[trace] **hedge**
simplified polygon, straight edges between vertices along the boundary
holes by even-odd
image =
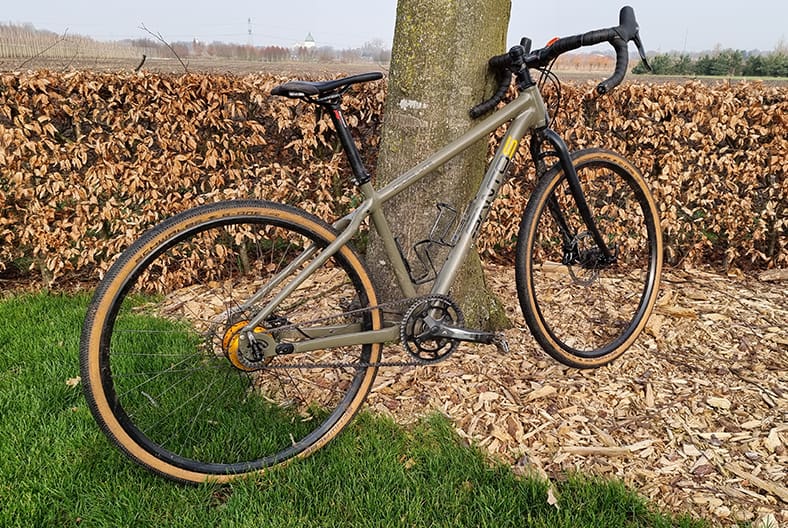
[[[40,71],[0,76],[0,277],[54,285],[75,280],[96,280],[119,252],[145,229],[168,216],[198,204],[227,198],[254,197],[294,203],[329,220],[342,215],[355,200],[349,173],[327,116],[317,117],[309,106],[269,96],[270,89],[286,79],[266,74],[242,76],[206,74],[180,75]],[[603,98],[593,97],[591,84],[564,84],[556,127],[573,149],[594,146],[612,148],[630,157],[648,178],[661,209],[668,263],[761,269],[788,266],[786,205],[788,201],[786,120],[788,87],[751,83],[706,85],[699,82],[656,84],[632,82]],[[534,178],[526,146],[519,152],[519,167],[505,185],[478,246],[485,256],[510,258],[520,217]],[[346,98],[347,114],[367,163],[374,170],[386,85],[381,81],[350,92]]]

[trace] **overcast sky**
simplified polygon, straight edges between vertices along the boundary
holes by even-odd
[[[248,22],[251,18],[253,44],[291,46],[311,32],[318,44],[340,48],[358,47],[374,39],[381,39],[389,46],[393,36],[397,0],[219,0],[103,0],[5,0],[0,11],[0,21],[7,23],[31,23],[38,28],[87,35],[100,40],[117,40],[147,37],[139,28],[142,23],[171,41],[203,40],[245,43],[248,39]],[[553,36],[563,36],[616,25],[619,8],[628,3],[633,6],[641,27],[641,36],[647,49],[653,51],[700,51],[713,49],[717,45],[727,48],[772,50],[788,37],[788,1],[781,0],[513,0],[512,15],[509,31],[509,44],[517,43],[521,36],[531,36],[536,45],[542,45]]]

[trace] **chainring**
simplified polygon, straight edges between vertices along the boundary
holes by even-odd
[[[428,295],[415,301],[404,315],[400,327],[401,342],[406,351],[413,357],[421,362],[430,363],[442,360],[456,350],[459,341],[455,339],[435,336],[430,333],[430,322],[433,321],[454,326],[464,326],[464,317],[459,307],[450,297],[443,295]]]

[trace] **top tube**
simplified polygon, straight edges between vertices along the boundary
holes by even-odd
[[[527,115],[526,131],[547,126],[547,112],[541,95],[537,87],[533,86],[522,91],[517,98],[476,125],[461,136],[440,149],[426,159],[395,179],[377,192],[377,199],[383,202],[387,201],[409,187],[425,175],[437,169],[481,139],[485,138],[496,129],[521,115]]]

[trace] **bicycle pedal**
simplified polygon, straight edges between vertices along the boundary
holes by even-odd
[[[507,354],[510,350],[508,343],[503,333],[496,333],[492,339],[491,344],[495,345],[500,353]]]

